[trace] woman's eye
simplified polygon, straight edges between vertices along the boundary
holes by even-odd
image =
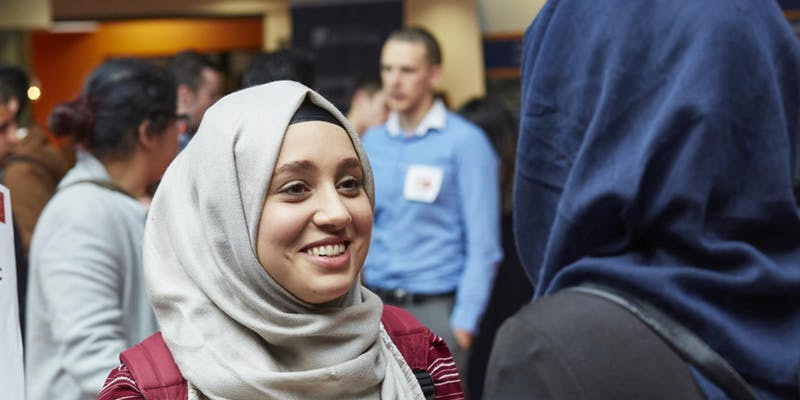
[[[339,188],[348,191],[355,192],[359,191],[362,187],[362,181],[358,179],[354,178],[347,178],[339,182]]]
[[[307,190],[306,185],[300,182],[295,182],[284,186],[280,191],[280,193],[289,195],[294,196],[299,196],[304,194]]]

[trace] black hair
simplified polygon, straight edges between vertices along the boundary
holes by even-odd
[[[298,49],[285,49],[273,52],[259,53],[251,60],[242,77],[242,87],[245,88],[279,80],[291,80],[299,82],[309,87],[313,87],[314,69],[314,58],[308,53]]]
[[[442,57],[440,45],[432,33],[425,29],[420,27],[411,26],[409,27],[404,27],[391,32],[386,41],[387,42],[394,40],[411,42],[423,44],[426,50],[426,57],[430,65],[442,65]]]
[[[514,165],[516,157],[516,146],[518,134],[518,126],[516,114],[500,97],[491,95],[486,97],[474,98],[466,102],[458,111],[460,115],[477,125],[484,131],[492,144],[500,159],[500,182],[503,189],[502,198],[503,211],[506,213],[511,212],[512,203],[512,193],[514,170]]]
[[[356,92],[363,90],[371,97],[382,90],[382,81],[380,75],[376,73],[366,73],[361,75],[356,82],[351,94],[347,108],[350,109],[353,107],[352,101]]]
[[[360,90],[364,90],[371,96],[378,92],[382,90],[382,81],[380,75],[376,73],[372,73],[368,74],[363,74],[356,82],[353,92]]]
[[[176,92],[174,82],[166,70],[141,60],[131,59],[115,59],[105,63],[93,71],[85,84],[82,94],[78,99],[59,105],[50,116],[49,124],[54,134],[64,136],[73,136],[98,158],[127,156],[132,151],[138,132],[139,125],[145,121],[149,122],[147,133],[153,135],[163,135],[168,124],[173,122],[176,110]]]
[[[49,115],[47,123],[48,128],[52,134],[58,137],[73,136],[77,136],[75,132],[87,132],[91,130],[91,113],[86,102],[84,97],[79,98],[59,104],[53,109]]]
[[[18,116],[23,113],[28,104],[28,100],[27,93],[30,83],[28,76],[22,68],[14,65],[4,64],[0,64],[0,101],[6,103],[12,99],[16,99],[19,105]]]
[[[207,68],[216,71],[221,71],[219,67],[210,60],[207,56],[192,50],[185,50],[173,56],[167,64],[167,68],[174,80],[176,85],[186,85],[194,91],[198,89],[202,82],[202,71]]]

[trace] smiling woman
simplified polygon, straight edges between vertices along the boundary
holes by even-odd
[[[343,296],[351,287],[366,257],[372,225],[372,208],[363,186],[363,171],[349,137],[341,124],[321,121],[305,121],[291,124],[287,130],[261,216],[257,247],[258,257],[267,272],[283,287],[302,300],[311,303],[325,303]],[[313,107],[310,103],[304,103],[300,110]],[[308,143],[325,143],[325,146],[309,146]]]
[[[121,354],[122,365],[110,373],[99,399],[146,399],[152,378],[158,377],[159,387],[168,386],[172,398],[251,399],[259,398],[368,399],[422,399],[449,395],[449,399],[463,398],[458,375],[444,341],[401,310],[383,306],[379,298],[360,284],[360,274],[370,241],[374,199],[372,172],[357,135],[339,111],[323,98],[298,82],[281,81],[242,90],[225,97],[207,111],[197,135],[164,176],[149,213],[145,241],[145,271],[150,297],[162,332]],[[393,343],[400,335],[409,340]]]

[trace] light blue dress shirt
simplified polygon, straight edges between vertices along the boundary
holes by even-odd
[[[401,133],[397,114],[392,114],[386,124],[369,130],[363,140],[374,172],[376,193],[375,217],[371,245],[365,265],[365,279],[368,286],[384,289],[402,289],[414,294],[437,294],[456,291],[456,301],[450,322],[453,327],[474,332],[485,309],[498,264],[502,258],[499,223],[500,214],[498,173],[499,161],[486,136],[478,127],[446,109],[441,101],[437,101],[410,137]]]

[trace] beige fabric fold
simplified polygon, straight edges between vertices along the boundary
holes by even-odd
[[[380,339],[382,302],[357,281],[344,297],[328,304],[312,305],[299,300],[271,279],[257,259],[255,241],[265,197],[289,119],[306,97],[336,117],[345,126],[364,170],[364,185],[371,203],[375,204],[371,170],[357,135],[339,111],[320,95],[297,82],[279,81],[238,91],[221,99],[206,112],[197,134],[164,175],[149,212],[144,243],[144,261],[148,292],[165,340],[185,378],[208,399],[423,399],[419,385],[408,380],[409,367]]]

